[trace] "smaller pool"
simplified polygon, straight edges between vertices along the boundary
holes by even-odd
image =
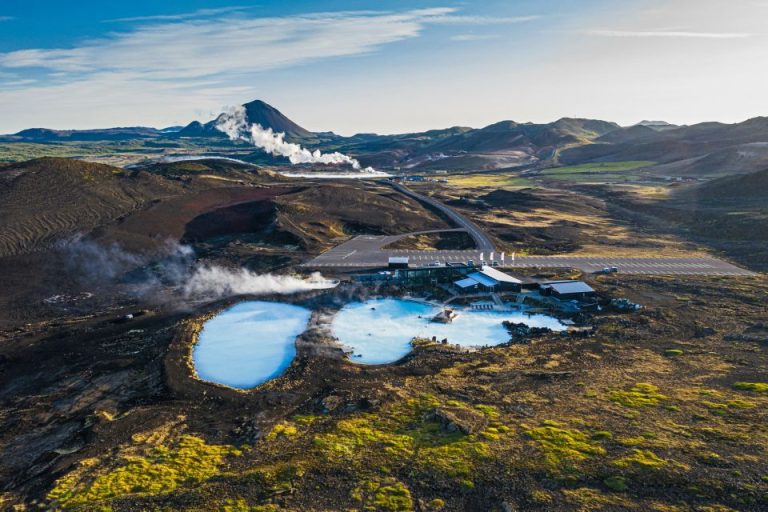
[[[205,322],[193,351],[193,361],[195,369],[200,379],[242,389],[252,388],[278,376],[290,365],[296,353],[295,340],[307,327],[311,314],[308,309],[290,304],[261,301],[250,301],[237,304]]]
[[[470,347],[503,344],[511,338],[502,323],[505,319],[515,323],[523,323],[532,327],[546,327],[554,331],[561,331],[566,327],[555,318],[545,315],[528,315],[521,313],[467,310],[458,310],[459,317],[448,325],[429,321],[442,309],[432,305],[400,299],[376,299],[349,304],[338,312],[331,325],[331,330],[343,345],[350,347],[353,352],[351,361],[366,364],[383,364],[395,362],[411,351],[410,341],[415,337],[430,338],[435,335],[440,340],[447,338],[449,343]]]

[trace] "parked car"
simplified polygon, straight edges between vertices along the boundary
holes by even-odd
[[[606,267],[602,269],[595,272],[597,274],[606,274],[617,273],[619,269],[617,267],[613,266],[614,267]]]

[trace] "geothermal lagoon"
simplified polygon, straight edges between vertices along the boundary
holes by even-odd
[[[352,361],[364,364],[383,364],[395,362],[411,352],[411,340],[415,337],[430,338],[435,335],[439,341],[447,337],[449,343],[468,347],[503,344],[511,338],[502,323],[505,319],[515,323],[523,323],[532,327],[546,327],[554,331],[562,331],[565,327],[556,318],[541,314],[527,315],[521,312],[503,312],[462,309],[457,310],[459,316],[452,323],[444,324],[429,321],[443,309],[437,306],[407,300],[393,299],[378,299],[349,304],[340,310],[331,324],[332,334],[345,346],[353,350]]]
[[[290,304],[261,301],[250,301],[238,304],[220,313],[205,323],[193,351],[194,367],[200,379],[241,389],[250,389],[280,375],[291,363],[296,353],[295,339],[307,328],[311,313],[308,309]]]
[[[329,326],[332,333],[344,347],[352,350],[352,361],[361,364],[384,364],[396,362],[411,351],[411,341],[414,337],[447,339],[449,343],[469,347],[501,344],[507,342],[510,337],[502,322],[506,320],[535,327],[546,327],[555,331],[563,330],[564,326],[555,318],[541,314],[527,315],[521,312],[502,312],[466,309],[457,309],[459,316],[452,323],[444,324],[429,321],[443,309],[439,306],[401,299],[375,299],[346,305],[335,316]],[[205,322],[193,351],[193,361],[198,377],[203,380],[241,389],[250,389],[278,376],[290,365],[296,354],[296,338],[307,329],[311,314],[309,309],[285,303],[258,301],[249,301],[235,305]]]

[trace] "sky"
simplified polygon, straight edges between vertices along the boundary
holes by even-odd
[[[491,0],[475,1],[327,0],[255,0],[163,0],[100,1],[4,0],[0,4],[0,134],[33,127],[76,129],[128,126],[165,127],[209,120],[226,107],[261,98],[307,129],[349,135],[362,132],[399,133],[457,126],[481,127],[502,120],[550,122],[563,117],[599,118],[629,125],[645,119],[685,124],[707,121],[737,122],[768,113],[768,0]]]

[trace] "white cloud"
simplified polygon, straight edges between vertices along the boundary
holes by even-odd
[[[334,13],[300,16],[264,18],[221,18],[143,25],[129,32],[117,33],[107,38],[87,41],[77,47],[64,49],[27,49],[0,54],[0,68],[41,68],[53,71],[68,72],[81,78],[83,73],[131,73],[144,79],[176,80],[234,73],[261,71],[305,63],[319,59],[372,52],[383,45],[418,36],[431,21],[447,19],[454,9],[444,8],[393,13]]]
[[[642,31],[620,30],[589,30],[584,33],[588,35],[607,37],[626,37],[649,38],[692,38],[715,39],[738,39],[751,37],[751,33],[721,32],[703,32],[681,31]]]
[[[442,24],[486,25],[499,24],[510,24],[523,23],[538,20],[543,17],[539,15],[517,16],[509,17],[475,16],[453,15],[438,15],[429,20],[431,23]]]
[[[429,26],[439,24],[476,25],[521,23],[535,17],[500,17],[460,16],[456,8],[438,7],[397,12],[359,11],[308,14],[279,17],[255,18],[235,8],[199,10],[185,15],[164,15],[132,20],[137,22],[130,30],[118,31],[96,39],[88,39],[68,48],[29,48],[0,54],[0,103],[3,107],[4,130],[20,128],[15,124],[77,127],[135,122],[162,124],[185,121],[184,115],[200,109],[216,110],[225,104],[250,99],[265,71],[318,62],[331,58],[373,53],[385,45],[419,37]],[[43,103],[57,108],[39,109]],[[18,81],[36,79],[35,83]]]
[[[169,21],[186,20],[196,18],[201,18],[221,15],[244,11],[252,8],[251,7],[239,6],[233,6],[234,7],[210,8],[197,10],[192,12],[166,15],[155,15],[128,17],[104,20],[105,23],[114,22],[130,22],[153,21]]]
[[[465,42],[480,41],[491,40],[500,38],[499,34],[459,34],[451,37],[451,40],[461,42]]]

